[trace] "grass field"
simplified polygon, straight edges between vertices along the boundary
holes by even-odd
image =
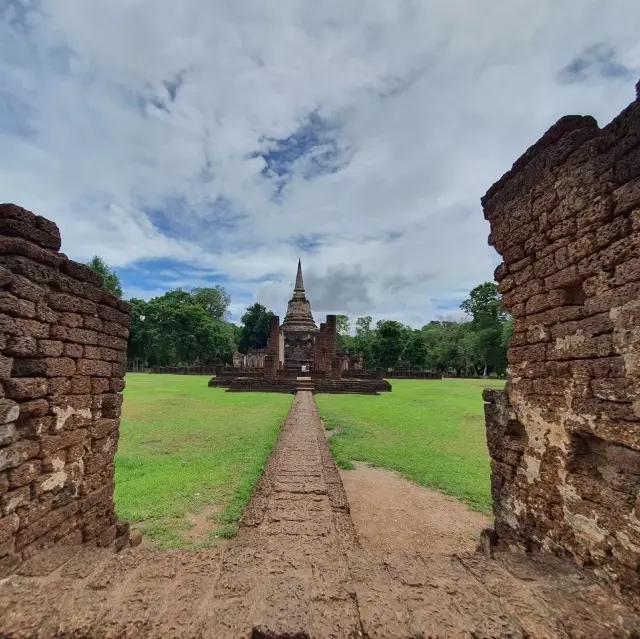
[[[418,484],[434,488],[465,501],[477,510],[489,513],[491,508],[489,462],[485,436],[482,394],[483,387],[504,387],[504,381],[492,380],[446,380],[391,380],[393,391],[374,397],[351,395],[316,395],[317,404],[327,428],[338,429],[330,441],[333,454],[339,467],[350,468],[352,461],[362,461],[377,466],[395,470]]]
[[[292,401],[291,395],[246,393],[225,393],[223,389],[207,387],[208,378],[203,376],[128,374],[122,416],[121,433],[116,461],[116,509],[121,518],[138,524],[144,534],[162,547],[214,545],[216,537],[231,536],[277,437],[279,426],[283,421]],[[213,531],[204,539],[194,540],[189,530],[195,525],[184,516],[207,512]]]

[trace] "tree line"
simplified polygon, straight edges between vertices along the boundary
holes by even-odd
[[[507,346],[513,330],[513,321],[504,308],[495,283],[487,282],[473,289],[461,306],[466,315],[465,320],[445,319],[433,320],[418,330],[393,320],[379,320],[374,327],[371,316],[357,318],[355,324],[355,335],[351,335],[349,318],[343,315],[338,316],[339,343],[342,350],[349,354],[363,353],[366,369],[401,369],[436,372],[449,376],[470,376],[505,375],[507,366]]]
[[[362,354],[366,369],[433,371],[449,376],[470,376],[505,375],[507,365],[506,350],[513,328],[512,319],[504,309],[495,283],[489,281],[474,288],[460,306],[465,315],[464,319],[441,319],[432,321],[418,329],[390,320],[380,320],[374,326],[372,316],[357,317],[352,332],[350,318],[345,315],[337,315],[339,349],[349,355]],[[251,349],[264,348],[267,343],[272,312],[257,302],[246,309],[239,326],[229,321],[230,297],[222,286],[186,290],[176,289],[147,301],[135,298],[128,300],[132,307],[132,314],[128,356],[131,366],[171,366],[208,365],[218,361],[230,364],[235,350],[245,354]],[[88,265],[102,276],[105,289],[122,298],[120,279],[99,257],[95,257]]]

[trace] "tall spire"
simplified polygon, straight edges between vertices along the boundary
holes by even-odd
[[[317,327],[313,319],[310,304],[306,297],[304,286],[302,272],[301,261],[299,258],[295,284],[293,294],[288,304],[286,314],[283,322],[282,327],[294,331],[298,330],[303,331],[318,331]]]
[[[299,257],[296,280],[295,283],[294,292],[304,292],[304,287],[302,274],[301,261]]]

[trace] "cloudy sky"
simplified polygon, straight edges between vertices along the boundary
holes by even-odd
[[[150,297],[171,288],[223,284],[232,296],[234,317],[256,299],[282,315],[293,284],[298,255],[302,258],[307,289],[316,317],[331,312],[399,319],[417,326],[457,308],[471,287],[490,278],[498,258],[486,244],[488,231],[478,199],[549,126],[565,113],[593,114],[603,126],[633,99],[635,82],[640,78],[640,3],[636,0],[333,0],[0,0],[0,200],[16,203],[58,222],[63,235],[63,251],[81,262],[98,253],[121,274],[127,296]]]

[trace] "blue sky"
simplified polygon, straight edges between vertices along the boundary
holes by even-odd
[[[256,2],[252,0],[90,0],[0,0],[0,189],[2,200],[14,202],[58,222],[63,234],[63,251],[81,262],[98,253],[120,273],[128,296],[151,297],[171,288],[222,284],[231,293],[233,318],[257,300],[282,315],[294,281],[297,258],[302,258],[308,292],[316,318],[330,312],[393,318],[418,326],[438,316],[454,314],[467,290],[491,277],[498,260],[487,244],[488,229],[478,199],[549,126],[566,113],[592,114],[604,125],[632,100],[640,71],[640,5],[634,0],[536,0],[496,0],[488,5],[472,0],[349,0]]]

